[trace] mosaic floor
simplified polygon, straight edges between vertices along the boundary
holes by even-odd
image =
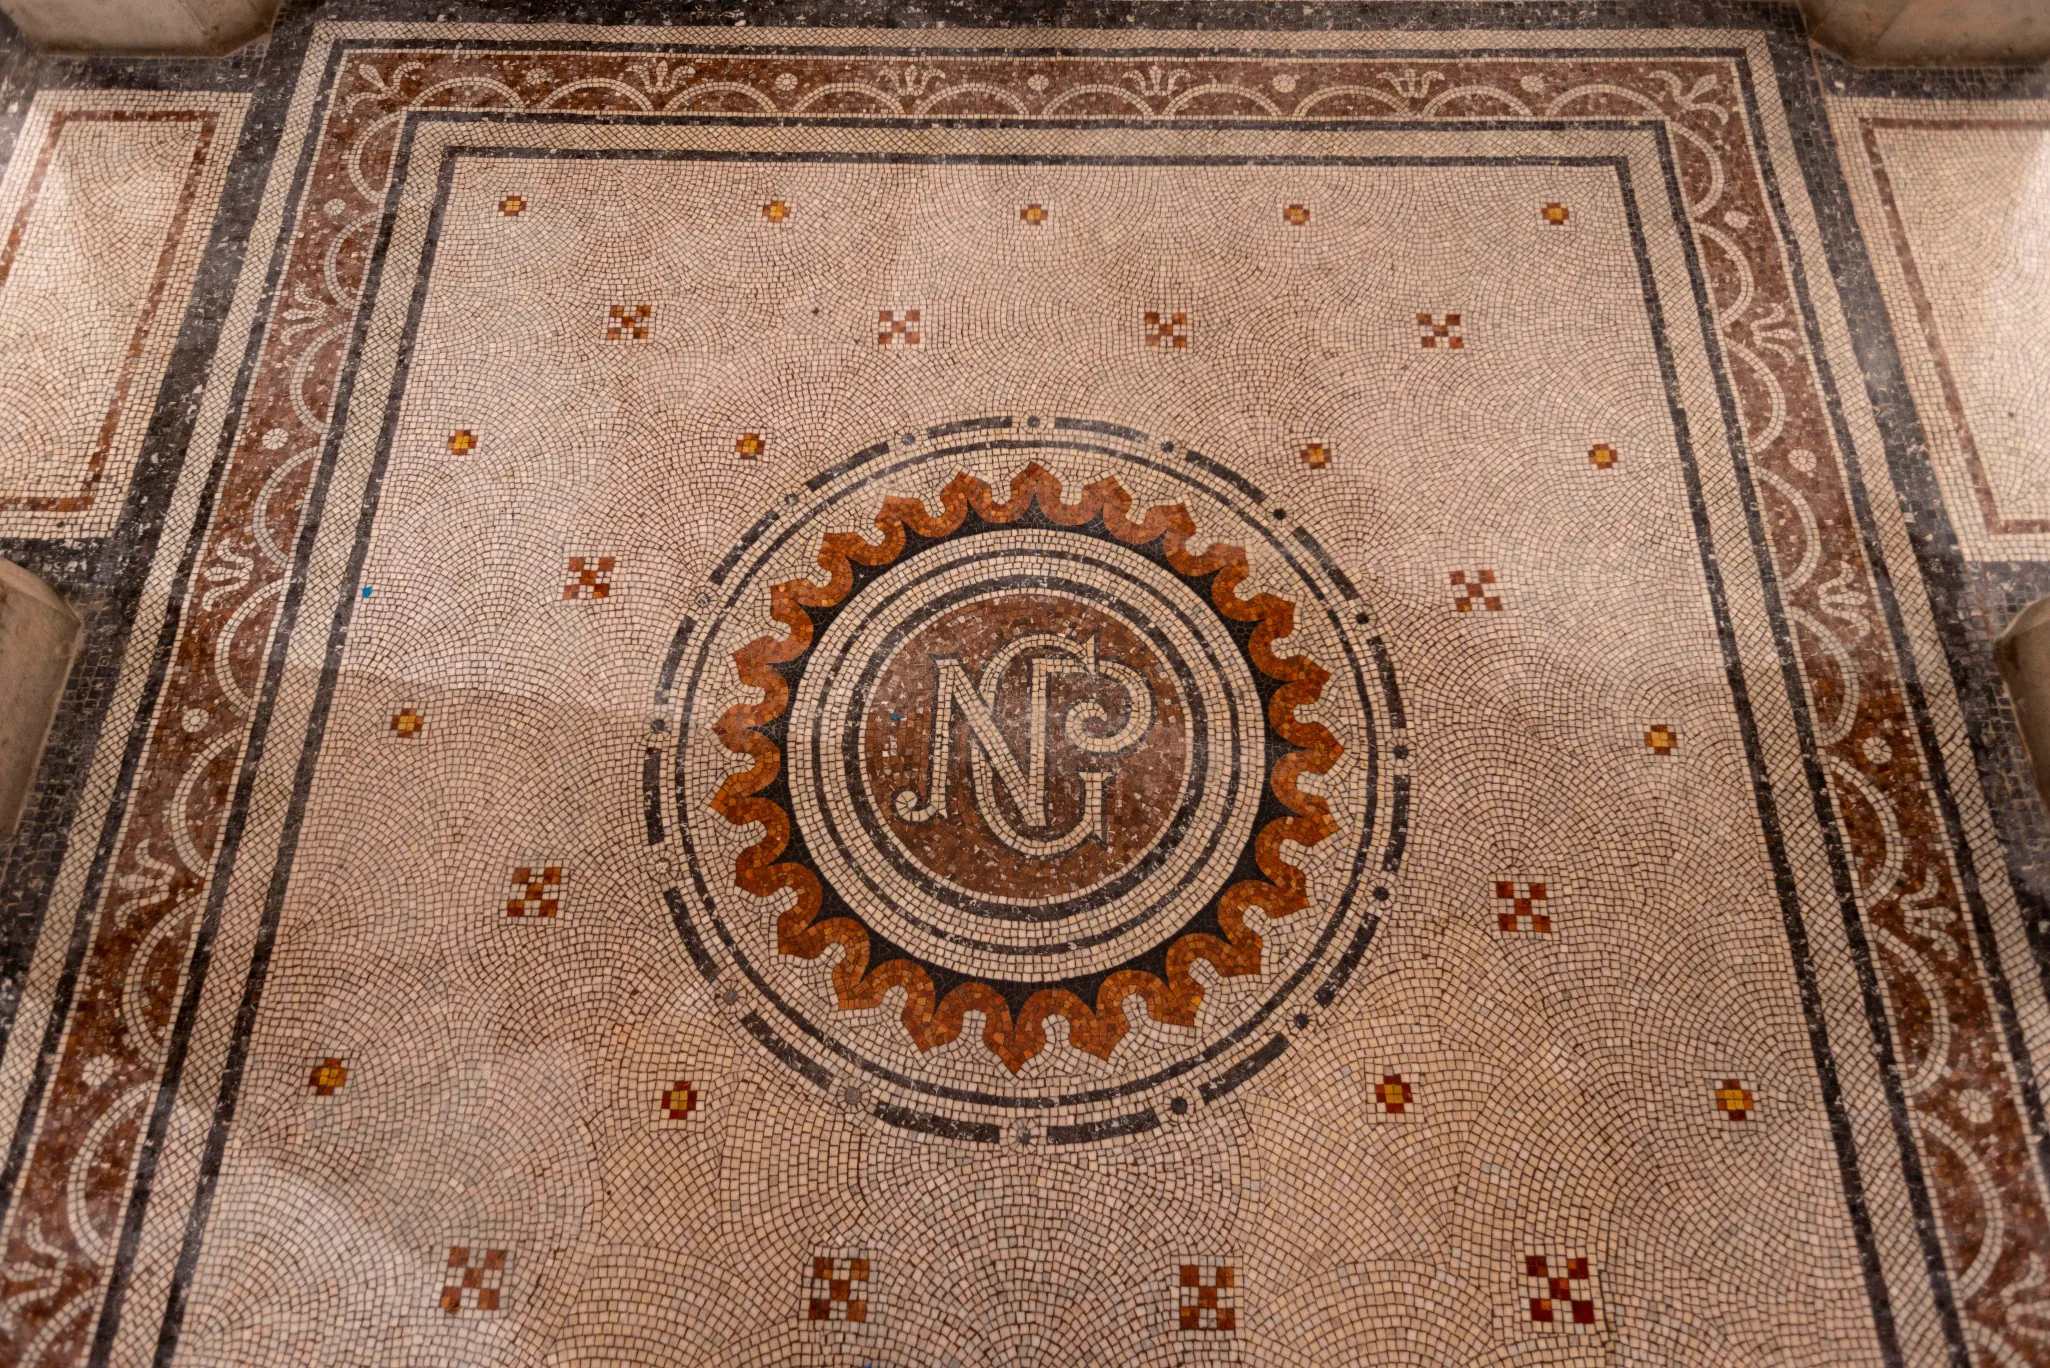
[[[219,63],[85,62],[8,50],[0,131],[0,551],[60,585],[88,616],[87,646],[2,877],[0,1362],[28,1365],[599,1364],[975,1368],[1171,1365],[2050,1365],[2050,1149],[2038,1062],[2050,1058],[2050,842],[1987,643],[2050,575],[2050,79],[2032,74],[1856,72],[1810,51],[1792,15],[1706,3],[1610,10],[1373,8],[1105,7],[1049,28],[870,29],[862,6],[714,28],[561,25],[511,6],[482,23],[386,3],[292,7],[270,43]]]

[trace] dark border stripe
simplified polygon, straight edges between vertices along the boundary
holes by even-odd
[[[1260,488],[1241,474],[1193,450],[1184,448],[1181,453],[1184,459],[1217,478],[1231,485],[1255,502],[1265,502],[1266,496]]]
[[[1366,642],[1383,684],[1384,695],[1389,706],[1391,727],[1399,730],[1406,729],[1406,717],[1394,667],[1384,637],[1377,635]]]
[[[680,624],[673,638],[658,678],[656,693],[657,706],[668,705],[674,689],[675,678],[695,626],[694,618],[686,616]]]
[[[1398,773],[1391,780],[1391,806],[1389,834],[1381,866],[1386,873],[1398,872],[1406,850],[1407,829],[1411,810],[1411,776]]]
[[[737,563],[745,554],[770,528],[777,521],[779,514],[778,510],[772,509],[756,521],[738,540],[714,570],[709,578],[713,584],[722,584]]]
[[[831,1076],[828,1071],[792,1046],[778,1034],[756,1012],[750,1012],[741,1019],[741,1025],[778,1059],[811,1081],[822,1090],[830,1086]]]
[[[1380,923],[1379,916],[1370,912],[1364,914],[1351,942],[1336,962],[1332,972],[1314,994],[1313,1000],[1320,1008],[1330,1006],[1349,981],[1369,948]]]
[[[958,420],[931,426],[924,430],[924,437],[929,440],[944,438],[964,432],[1008,428],[1012,426],[1013,420],[1008,416],[993,416]]]
[[[1078,430],[1121,439],[1138,444],[1150,441],[1149,434],[1129,427],[1099,420],[1056,417],[1053,422],[1055,430]]]
[[[871,1112],[877,1119],[902,1130],[927,1134],[946,1139],[981,1144],[997,1144],[1002,1134],[997,1123],[974,1122],[932,1113],[916,1111],[884,1101],[877,1101]]]
[[[1357,601],[1360,596],[1358,590],[1344,571],[1309,530],[1299,524],[1294,531],[1294,538],[1309,551],[1330,577],[1344,599],[1348,601]]]
[[[891,443],[881,442],[860,451],[811,477],[806,483],[806,489],[815,492],[836,479],[869,462],[879,458],[891,451]],[[731,564],[722,561],[722,574],[714,577],[715,582],[722,582],[724,573],[730,572]],[[733,560],[745,549],[745,545],[735,548]]]
[[[672,886],[664,889],[663,896],[688,954],[698,972],[708,981],[717,980],[718,967],[709,954],[691,916],[688,901],[679,889]]]
[[[662,750],[650,747],[645,749],[642,767],[642,782],[647,843],[652,846],[661,843],[665,836],[661,789]]]
[[[1286,1035],[1276,1033],[1260,1050],[1229,1068],[1217,1077],[1199,1084],[1199,1091],[1207,1105],[1215,1102],[1243,1085],[1263,1069],[1280,1057],[1290,1045]]]
[[[1161,1123],[1156,1111],[1149,1107],[1144,1110],[1116,1117],[1070,1125],[1050,1125],[1045,1133],[1049,1143],[1057,1145],[1078,1144],[1145,1133],[1159,1127]]]

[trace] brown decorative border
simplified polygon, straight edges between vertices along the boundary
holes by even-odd
[[[123,356],[110,401],[104,413],[78,494],[60,496],[0,494],[0,511],[75,512],[91,508],[159,309],[170,286],[173,263],[184,241],[187,224],[218,123],[217,114],[204,110],[61,109],[54,111],[21,205],[0,250],[0,288],[5,288],[65,127],[74,123],[138,123],[190,122],[199,124],[199,136],[154,268],[151,283]]]
[[[1259,971],[1263,938],[1244,922],[1247,907],[1259,906],[1270,919],[1290,915],[1307,905],[1305,876],[1280,856],[1283,839],[1314,847],[1337,829],[1324,799],[1297,788],[1299,774],[1327,772],[1344,749],[1322,724],[1298,720],[1294,710],[1317,702],[1329,672],[1305,656],[1276,657],[1271,644],[1294,630],[1294,604],[1267,592],[1242,601],[1235,592],[1249,571],[1244,548],[1218,542],[1200,557],[1186,548],[1195,526],[1183,504],[1157,505],[1133,523],[1131,496],[1111,477],[1089,484],[1076,504],[1064,503],[1059,480],[1035,461],[1013,478],[1010,500],[997,504],[987,483],[961,472],[943,489],[938,517],[913,497],[887,497],[874,523],[883,538],[874,544],[853,533],[825,534],[816,562],[830,576],[823,586],[803,577],[771,587],[771,616],[791,629],[787,637],[762,636],[733,655],[742,683],[764,690],[760,703],[733,705],[716,724],[721,741],[733,752],[754,757],[754,767],[724,780],[711,807],[735,827],[762,822],[765,834],[736,858],[736,881],[744,891],[764,897],[792,888],[797,900],[778,920],[780,952],[812,960],[836,943],[846,950],[832,975],[841,1010],[874,1009],[894,987],[906,990],[901,1021],[921,1051],[954,1041],[969,1010],[984,1013],[986,1046],[1015,1073],[1045,1046],[1044,1019],[1066,1016],[1072,1045],[1107,1058],[1128,1029],[1122,1001],[1138,995],[1158,1022],[1192,1028],[1204,992],[1189,967],[1205,958],[1226,978]],[[928,969],[910,957],[892,958],[870,968],[870,934],[860,922],[842,917],[816,921],[823,901],[819,876],[806,865],[776,861],[788,844],[792,817],[778,802],[753,796],[774,782],[783,768],[783,751],[762,731],[785,714],[790,686],[773,666],[798,661],[811,647],[814,628],[807,608],[833,608],[854,589],[853,564],[876,569],[895,563],[908,544],[907,531],[933,541],[956,535],[971,511],[991,525],[1012,524],[1036,506],[1057,527],[1081,527],[1100,516],[1108,533],[1131,547],[1158,543],[1172,570],[1188,579],[1213,575],[1211,603],[1226,619],[1255,624],[1247,654],[1262,673],[1282,682],[1269,707],[1268,726],[1297,749],[1273,762],[1269,780],[1273,795],[1296,816],[1272,818],[1255,837],[1255,860],[1266,880],[1242,880],[1223,891],[1216,914],[1225,939],[1203,933],[1183,933],[1167,950],[1165,978],[1140,969],[1117,969],[1102,982],[1093,1008],[1064,987],[1034,991],[1016,1015],[995,988],[977,980],[956,985],[938,1004]]]
[[[76,1363],[89,1343],[191,960],[200,907],[252,725],[264,659],[350,335],[402,123],[410,110],[640,114],[968,116],[1181,119],[1661,119],[1667,129],[1728,366],[1757,502],[1814,734],[1813,773],[1844,834],[1863,962],[1885,1003],[1878,1044],[1895,1062],[1890,1102],[1915,1182],[1924,1178],[1964,1334],[1986,1364],[2050,1366],[2050,1281],[2043,1276],[2050,1226],[2009,1028],[1992,989],[1994,947],[1978,940],[1983,907],[1968,900],[1903,663],[1910,648],[1888,617],[1887,568],[1871,561],[1766,171],[1742,56],[1673,54],[1381,56],[956,52],[914,61],[901,53],[467,48],[349,46],[323,77],[304,188],[288,211],[278,289],[268,308],[234,448],[185,592],[177,634],[72,995],[53,1009],[63,1027],[0,1251],[0,1360],[45,1368]]]
[[[1898,204],[1878,136],[1881,130],[1955,131],[2008,130],[2050,132],[2050,120],[1880,117],[1861,116],[1858,120],[1861,138],[1886,220],[1889,239],[1912,300],[1922,335],[1935,367],[1946,410],[1959,445],[1982,521],[1989,534],[2050,533],[2050,517],[2008,518],[2000,512],[1937,321],[1936,310],[1921,275]]]

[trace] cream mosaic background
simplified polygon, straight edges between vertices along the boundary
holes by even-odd
[[[320,602],[349,594],[354,614],[183,1352],[185,1362],[459,1360],[1059,1363],[1078,1345],[1120,1361],[1352,1362],[1402,1342],[1418,1362],[1876,1361],[1632,251],[1612,171],[1551,166],[1206,169],[743,166],[482,158],[459,161],[360,585],[343,572],[349,529],[330,530]],[[852,1116],[785,1072],[733,1026],[690,970],[658,894],[672,874],[644,852],[638,785],[646,696],[675,621],[738,532],[813,470],[896,430],[994,410],[1109,416],[1226,457],[1306,519],[1367,590],[1407,685],[1417,789],[1408,860],[1360,982],[1285,1060],[1230,1100],[1145,1137],[1073,1150],[952,1148]],[[1696,334],[1672,328],[1720,535],[1742,538]],[[356,479],[377,444],[381,377],[410,287],[402,270],[383,298],[344,451]],[[1527,1302],[1529,1258],[1591,1259],[1591,1325],[1534,1325]],[[870,1320],[814,1327],[800,1316],[811,1260],[870,1260]],[[452,1248],[507,1250],[500,1310],[443,1310],[444,1269]],[[1181,1331],[1180,1266],[1236,1269],[1234,1333]],[[560,859],[568,871],[558,918],[504,916],[511,867]],[[1553,931],[1503,932],[1496,880],[1548,883]],[[563,600],[568,555],[617,558],[606,600]],[[1451,570],[1496,569],[1502,610],[1457,613]],[[1145,348],[1137,319],[1162,304],[1193,319],[1189,349]],[[876,311],[916,307],[930,327],[918,350],[875,345]],[[1684,318],[1686,275],[1654,215],[1654,270]],[[1463,349],[1420,347],[1422,312],[1462,314]],[[647,337],[607,339],[612,305],[647,303]],[[431,179],[415,180],[396,259],[416,250]],[[1376,152],[1518,151],[1472,134]],[[1389,1114],[1371,1090],[1389,1072],[1413,1081],[1415,1106]],[[1745,1078],[1757,1110],[1738,1123],[1715,1100],[1725,1078]],[[1488,246],[1455,253],[1428,226],[1460,215]],[[1745,650],[1762,649],[1756,587],[1737,583]],[[699,1100],[681,1121],[658,1103],[685,1077]],[[322,1097],[307,1070],[341,1058],[348,1080]],[[1811,873],[1821,861],[1794,814],[1794,856]],[[1320,471],[1295,455],[1314,436],[1333,453]],[[1017,459],[986,457],[977,473],[1006,483]],[[1111,469],[1055,463],[1071,488]],[[733,450],[747,430],[768,443],[757,464]]]

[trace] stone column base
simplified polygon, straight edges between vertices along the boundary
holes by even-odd
[[[8,562],[0,560],[0,840],[11,838],[21,813],[80,638],[81,620],[59,595],[32,574]]]
[[[268,32],[280,0],[0,0],[0,7],[30,41],[42,49],[58,51],[214,55],[228,53]]]

